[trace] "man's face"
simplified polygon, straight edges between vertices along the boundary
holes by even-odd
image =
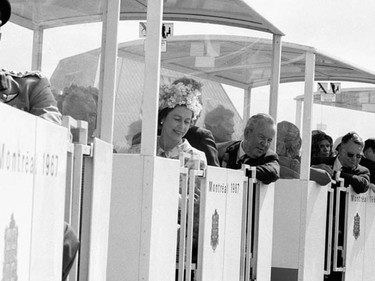
[[[269,148],[272,141],[275,135],[275,126],[268,123],[264,121],[259,121],[257,125],[252,132],[248,129],[245,133],[245,136],[243,148],[246,154],[252,158],[258,158],[262,156],[266,153]]]
[[[339,150],[339,154],[338,157],[343,167],[352,168],[356,168],[360,161],[361,160],[363,147],[360,145],[355,143],[351,140],[350,140],[346,143],[341,143]]]
[[[366,158],[374,162],[375,162],[375,151],[374,149],[370,147],[370,148],[367,149],[365,153]]]

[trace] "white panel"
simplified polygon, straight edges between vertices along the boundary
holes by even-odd
[[[298,269],[298,260],[299,242],[301,218],[300,215],[301,203],[300,199],[302,190],[298,180],[289,180],[279,179],[275,184],[274,220],[273,233],[273,244],[272,263],[272,267],[285,268],[291,268]]]
[[[226,215],[225,238],[225,242],[224,273],[223,280],[228,281],[239,280],[240,276],[240,262],[241,240],[242,216],[244,184],[244,172],[241,170],[233,170],[227,169],[227,183],[228,187],[227,194]],[[221,169],[221,173],[223,173],[223,169]]]
[[[307,181],[308,186],[307,196],[308,196],[306,201],[307,205],[304,224],[304,231],[305,235],[303,247],[303,257],[300,257],[300,274],[303,275],[303,280],[314,280],[319,281],[323,280],[324,272],[325,237],[325,236],[327,201],[327,186],[321,186],[312,181]]]
[[[366,221],[363,230],[362,228],[362,233],[365,237],[365,253],[364,257],[363,276],[363,280],[371,280],[375,275],[375,265],[374,267],[375,259],[375,238],[374,240],[375,234],[375,196],[374,192],[370,189],[367,193],[366,212]]]
[[[259,191],[259,228],[258,245],[257,270],[256,268],[257,273],[256,276],[258,281],[265,281],[270,280],[271,272],[272,248],[273,226],[274,199],[274,189],[275,191],[274,183],[267,185],[263,185],[261,182],[260,186]]]
[[[348,196],[349,196],[348,201],[347,227],[346,244],[346,262],[345,281],[352,281],[363,280],[362,276],[363,272],[364,255],[365,239],[366,203],[367,193],[363,194],[356,194],[350,186]],[[354,234],[354,217],[358,214],[360,221],[360,232],[358,237],[356,238]]]
[[[327,203],[327,186],[321,186],[312,181],[298,180],[290,180],[280,179],[275,184],[275,198],[273,244],[272,267],[290,269],[298,269],[298,280],[314,280],[319,281],[323,280],[326,215]]]
[[[113,146],[99,139],[95,138],[94,143],[92,181],[91,192],[92,192],[90,236],[90,245],[89,250],[90,254],[89,269],[89,280],[96,280],[101,281],[106,279],[106,265],[107,261],[108,239],[110,211],[111,187],[112,163]],[[86,190],[90,187],[86,186]]]
[[[142,196],[142,181],[143,165],[142,158],[138,155],[114,154],[113,159],[112,187],[111,196],[110,226],[109,235],[108,257],[107,270],[107,281],[134,280],[138,280],[139,261],[141,220]]]
[[[153,197],[150,205],[143,205],[143,211],[148,216],[152,216],[151,228],[150,243],[150,269],[148,277],[150,281],[155,280],[175,281],[175,275],[177,238],[177,224],[178,202],[179,178],[179,161],[157,157],[145,157],[145,172],[148,173],[147,162],[155,161],[149,165],[154,167],[154,181],[153,190],[149,190]],[[142,231],[149,230],[145,224]],[[144,187],[144,193],[149,189]]]
[[[206,180],[202,181],[201,190],[201,204],[204,204],[204,211],[200,210],[199,243],[199,254],[201,269],[201,281],[219,281],[223,280],[224,267],[224,254],[226,223],[226,212],[227,182],[227,175],[226,170],[209,166],[207,169]]]
[[[18,280],[29,280],[31,226],[33,186],[33,174],[35,167],[35,122],[36,117],[9,106],[0,103],[0,164],[0,176],[1,180],[0,197],[0,204],[1,208],[0,217],[0,264],[3,269],[4,263],[4,238],[6,228],[10,226],[11,218],[13,216],[15,225],[13,229],[17,229],[18,233],[16,251],[17,249],[16,259]]]
[[[112,281],[141,280],[141,276],[152,276],[152,279],[145,278],[145,280],[161,280],[174,281],[176,264],[177,226],[178,192],[179,182],[179,161],[155,157],[146,157],[138,155],[114,154],[113,167],[109,244],[107,280]],[[145,181],[144,174],[149,176],[153,182],[149,190],[143,186]]]
[[[66,128],[61,127],[38,117],[36,125],[37,132],[36,141],[37,172],[35,176],[32,231],[32,248],[31,257],[30,280],[40,281],[61,280],[64,224],[64,216],[66,169],[67,149]]]

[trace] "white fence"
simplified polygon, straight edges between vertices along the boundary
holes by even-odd
[[[0,241],[0,263],[4,280],[15,277],[19,280],[61,280],[63,229],[64,220],[70,223],[77,232],[81,243],[79,254],[68,280],[163,280],[190,280],[192,275],[199,281],[267,280],[322,280],[324,273],[341,272],[345,281],[369,281],[375,273],[375,214],[375,195],[371,190],[364,194],[355,194],[351,188],[339,187],[335,192],[327,186],[322,187],[313,182],[296,180],[280,180],[268,186],[256,182],[255,177],[246,178],[246,168],[234,171],[210,166],[204,171],[182,169],[179,161],[156,157],[112,153],[112,146],[96,138],[90,146],[86,142],[85,123],[66,118],[64,128],[0,103],[0,178],[0,225],[4,232]],[[194,210],[194,191],[200,188],[199,217]],[[78,128],[77,142],[72,143],[68,138],[73,130]],[[177,245],[179,245],[179,259],[176,265]],[[199,226],[199,234],[193,235]],[[180,235],[179,243],[177,238],[178,228]],[[199,243],[193,242],[199,236]]]
[[[4,104],[0,104],[0,181],[0,229],[5,232],[1,234],[0,247],[1,280],[61,280],[62,272],[62,264],[64,220],[71,223],[81,240],[80,256],[70,274],[69,280],[89,280],[105,280],[106,271],[107,249],[112,163],[112,146],[97,139],[89,147],[86,143],[87,137],[87,124],[69,119],[65,122],[69,130]],[[70,128],[81,128],[79,141],[83,143],[70,143]]]

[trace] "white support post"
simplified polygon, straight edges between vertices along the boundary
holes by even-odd
[[[159,91],[160,69],[161,47],[161,33],[163,9],[163,0],[154,0],[152,1],[148,1],[147,14],[147,34],[145,42],[145,64],[144,89],[142,103],[142,136],[141,155],[155,156],[156,152],[157,118],[158,120],[158,95]]]
[[[31,69],[41,71],[42,59],[43,39],[44,30],[40,27],[33,31],[33,39],[32,52],[32,56]]]
[[[296,100],[296,115],[295,124],[299,129],[301,132],[302,124],[301,126],[302,118],[302,104],[303,104],[301,99],[297,99],[299,100]]]
[[[106,0],[104,3],[102,34],[101,57],[100,64],[99,87],[98,113],[97,126],[98,137],[103,140],[111,144],[113,140],[113,134],[115,102],[115,94],[117,59],[118,48],[117,43],[117,36],[120,7],[120,0]]]
[[[277,117],[278,97],[279,83],[280,79],[281,57],[281,36],[279,35],[273,35],[273,50],[272,67],[271,72],[272,70],[271,79],[270,90],[269,113],[274,119],[276,123],[277,121]],[[276,151],[276,137],[272,142],[270,148]]]
[[[279,83],[280,79],[281,57],[281,36],[279,35],[273,35],[273,49],[272,68],[272,72],[270,88],[269,114],[274,118],[277,123],[277,115],[278,97]]]
[[[311,142],[311,130],[313,99],[313,88],[315,69],[315,54],[307,51],[305,61],[305,78],[304,101],[303,119],[302,134],[302,140],[303,138],[302,147],[301,172],[301,180],[308,180],[310,173],[310,164]]]
[[[250,87],[248,87],[248,88],[244,90],[244,99],[243,116],[243,129],[245,126],[247,121],[250,117],[251,101],[251,92],[252,88]]]

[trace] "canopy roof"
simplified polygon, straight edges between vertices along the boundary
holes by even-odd
[[[255,11],[247,4],[242,0],[164,0],[164,13],[163,20],[174,21],[186,21],[219,24],[246,28],[280,35],[284,34]],[[103,0],[18,0],[12,2],[12,15],[10,21],[33,30],[40,28],[44,29],[66,25],[91,22],[101,21],[103,9]],[[147,11],[147,0],[121,0],[120,16],[121,20],[145,20]]]
[[[169,38],[166,44],[166,52],[162,52],[162,59],[161,63],[163,68],[181,72],[188,75],[192,75],[242,88],[256,87],[270,84],[272,60],[272,40],[239,36],[213,35],[189,35],[187,36],[174,36]],[[370,83],[375,84],[375,74],[359,68],[324,54],[311,47],[283,42],[281,60],[281,83],[305,81],[305,52],[311,52],[316,55],[315,76],[315,81],[344,81]],[[141,61],[144,61],[144,39],[119,44],[118,56]]]

